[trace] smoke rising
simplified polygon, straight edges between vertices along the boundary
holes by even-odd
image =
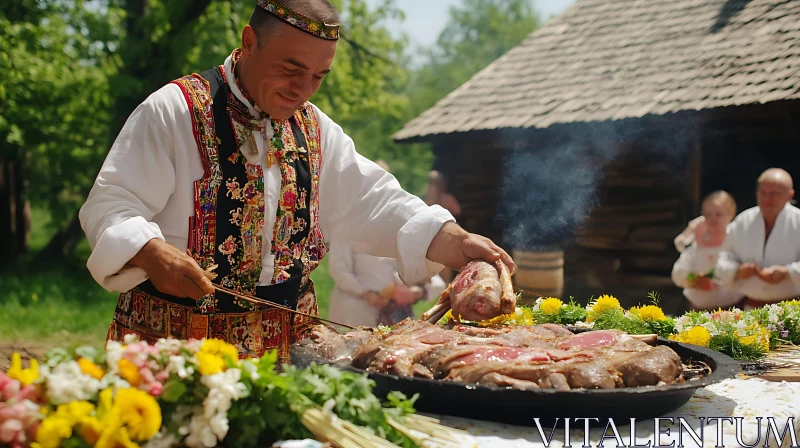
[[[575,232],[583,226],[593,207],[602,205],[598,198],[598,187],[603,180],[603,168],[620,156],[620,148],[625,144],[636,144],[638,154],[644,158],[657,157],[675,169],[676,176],[682,176],[687,151],[694,135],[695,123],[693,118],[673,116],[656,120],[630,120],[624,123],[578,124],[560,126],[556,129],[543,130],[535,137],[505,136],[511,150],[503,163],[504,180],[502,185],[497,218],[505,229],[504,243],[516,249],[529,250],[546,250],[575,240]]]

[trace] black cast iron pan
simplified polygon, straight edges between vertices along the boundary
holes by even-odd
[[[676,385],[627,388],[559,391],[553,389],[521,390],[491,386],[467,384],[370,372],[368,376],[376,383],[373,393],[383,399],[390,391],[398,391],[410,396],[419,393],[415,406],[418,412],[440,414],[480,420],[527,426],[535,425],[534,418],[539,418],[543,425],[552,426],[555,418],[599,418],[599,424],[604,425],[610,417],[618,421],[634,418],[641,420],[662,416],[680,407],[690,400],[697,389],[734,377],[740,370],[740,363],[725,355],[710,349],[659,338],[658,344],[670,346],[681,358],[685,364],[705,363],[712,370],[711,374]],[[363,370],[349,366],[340,368],[345,370],[364,373]],[[293,363],[304,364],[310,361],[292,359]]]

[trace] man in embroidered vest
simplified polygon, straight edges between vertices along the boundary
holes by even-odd
[[[309,275],[325,254],[329,240],[347,241],[358,252],[397,259],[401,278],[410,285],[431,277],[445,266],[458,270],[471,259],[504,260],[513,271],[516,267],[506,252],[487,239],[462,230],[444,208],[430,205],[401,189],[394,177],[357,153],[352,140],[322,111],[308,101],[331,68],[339,35],[339,16],[328,0],[260,0],[242,34],[242,44],[220,66],[173,81],[151,95],[130,116],[111,149],[79,217],[93,251],[86,265],[97,282],[108,290],[121,292],[107,338],[120,341],[127,333],[152,341],[161,338],[219,338],[236,345],[242,357],[259,355],[276,347],[285,361],[289,343],[313,325],[311,319],[245,301],[215,290],[203,271],[215,266],[216,284],[316,316],[318,307]]]

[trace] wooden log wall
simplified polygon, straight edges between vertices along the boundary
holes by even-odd
[[[502,168],[502,158],[505,153],[503,149],[487,147],[479,145],[442,145],[435,147],[436,161],[434,168],[445,174],[448,180],[448,190],[459,201],[463,214],[458,220],[459,224],[467,230],[487,237],[502,245],[503,230],[501,224],[495,221],[503,179]]]
[[[702,140],[703,152],[702,196],[719,189],[726,190],[734,196],[741,211],[756,205],[755,194],[757,177],[767,168],[778,167],[786,169],[794,178],[796,186],[800,180],[800,100],[771,103],[761,105],[707,111]]]

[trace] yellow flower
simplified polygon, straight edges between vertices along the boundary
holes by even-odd
[[[95,409],[95,405],[87,401],[76,401],[58,406],[54,415],[56,418],[60,418],[68,422],[70,426],[73,426],[85,417],[89,416]]]
[[[229,357],[232,362],[237,363],[239,358],[239,353],[235,346],[218,339],[206,339],[200,349],[200,353],[205,353],[222,356],[224,360],[225,356]]]
[[[696,326],[677,335],[670,335],[669,339],[684,343],[707,347],[711,338],[709,331],[704,327],[700,326]]]
[[[615,309],[622,309],[622,308],[619,302],[615,297],[608,295],[602,295],[590,305],[591,310],[587,310],[588,314],[587,322],[592,322],[597,315],[605,311]]]
[[[160,407],[155,398],[146,392],[136,389],[120,389],[116,395],[114,406],[119,412],[120,420],[128,429],[129,434],[132,440],[145,441],[153,437],[160,429],[162,422],[162,416]]]
[[[666,317],[663,311],[660,307],[653,305],[648,305],[641,307],[634,307],[630,309],[631,314],[637,316],[643,320],[653,320],[658,321],[665,320]]]
[[[98,442],[104,429],[104,424],[95,417],[88,416],[81,419],[78,432],[83,441],[84,441],[90,446],[95,446]]]
[[[101,368],[88,359],[84,358],[79,358],[77,361],[83,373],[92,377],[99,380],[102,379],[105,373]]]
[[[736,335],[740,342],[745,345],[759,344],[757,345],[766,352],[769,352],[770,333],[767,329],[760,325],[756,325],[755,327],[752,327],[747,330],[737,330]],[[743,337],[742,334],[747,332],[752,334]]]
[[[18,380],[24,387],[31,384],[39,378],[39,366],[38,361],[34,359],[30,359],[28,368],[22,368],[22,362],[21,355],[17,352],[12,353],[11,365],[7,372],[7,376],[12,379]]]
[[[56,448],[60,446],[63,439],[71,438],[72,432],[72,427],[68,421],[57,416],[53,416],[44,419],[38,428],[36,434],[36,440],[40,448]]]
[[[140,385],[142,380],[141,375],[137,366],[132,362],[127,359],[123,358],[118,362],[117,367],[118,367],[120,376],[129,383],[132,387],[136,387]]]
[[[545,298],[541,303],[540,308],[544,314],[551,315],[559,314],[558,313],[560,309],[563,305],[562,301],[556,298]]]
[[[219,373],[224,370],[225,364],[223,358],[218,355],[211,354],[202,352],[198,352],[196,356],[198,363],[198,369],[201,375],[211,375]]]

